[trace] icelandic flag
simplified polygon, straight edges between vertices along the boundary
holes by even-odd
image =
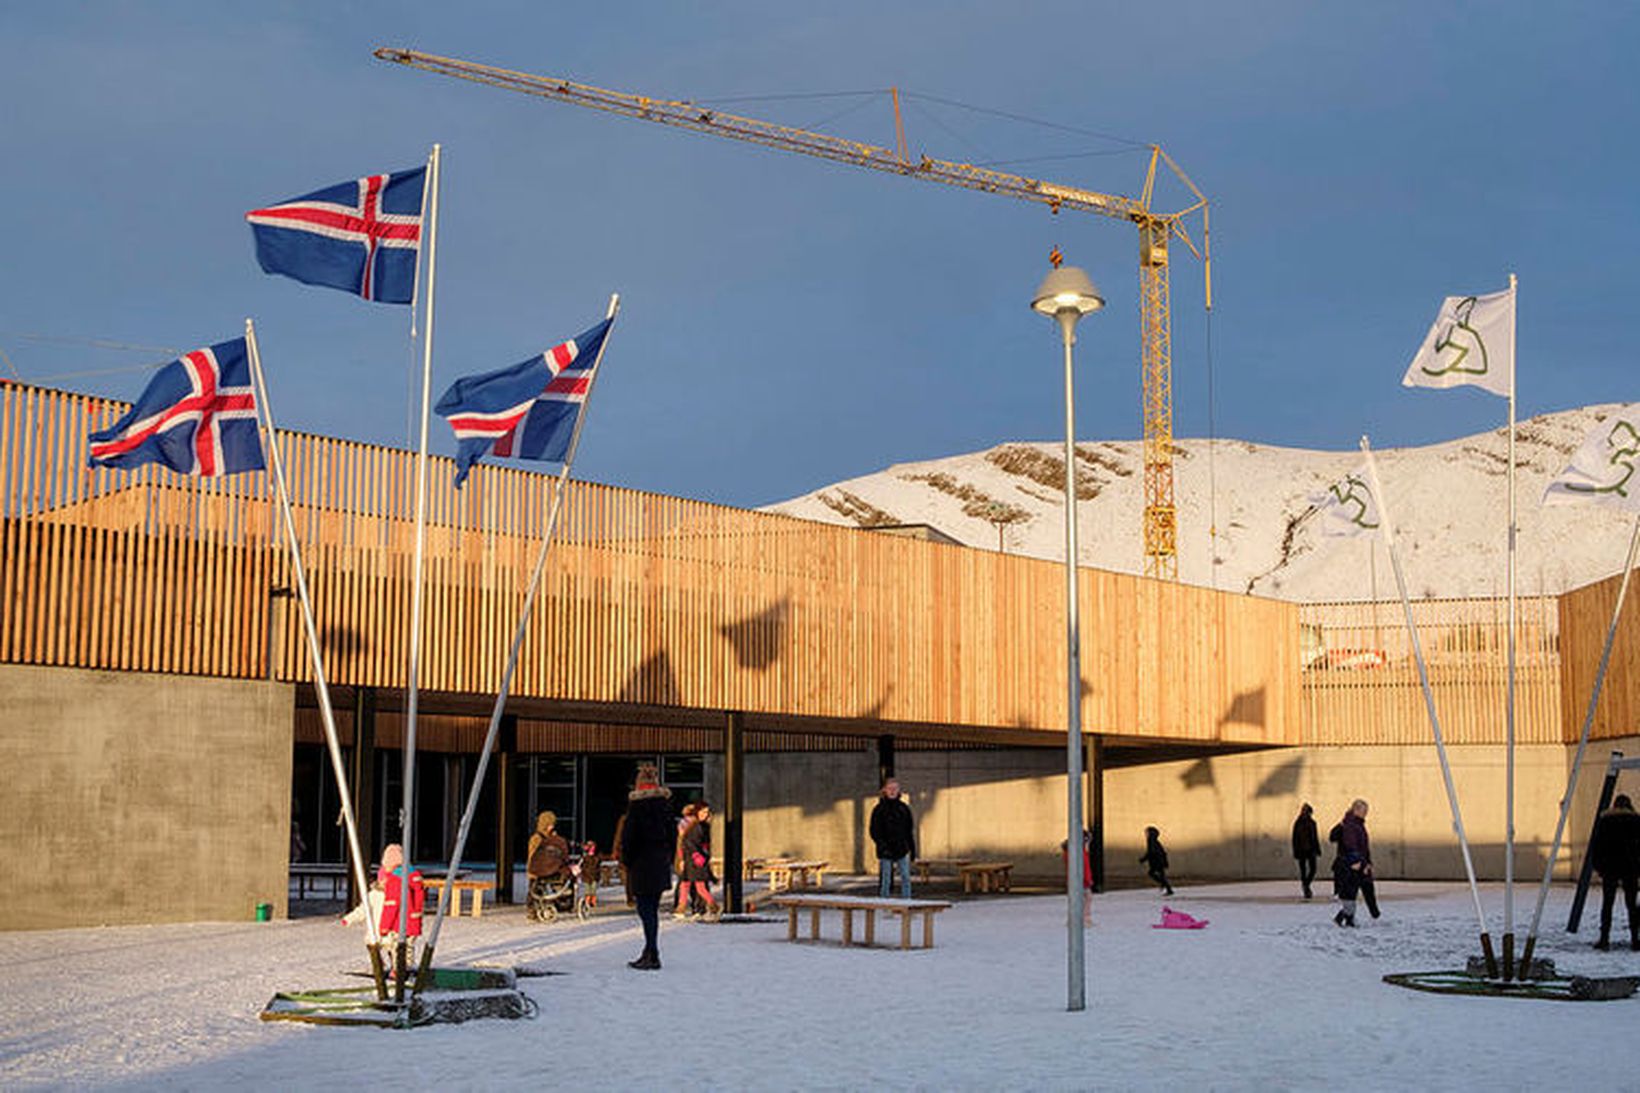
[[[90,434],[90,466],[133,468],[155,461],[180,474],[214,477],[264,469],[265,464],[250,376],[246,341],[243,337],[191,352],[159,369],[132,409],[110,428]]]
[[[264,272],[285,275],[303,283],[345,290],[377,302],[407,304],[413,301],[422,229],[421,210],[426,167],[337,184],[291,200],[245,214],[255,237],[257,258]]]
[[[448,388],[435,405],[435,411],[448,419],[458,441],[456,487],[461,487],[473,465],[485,454],[548,462],[563,462],[592,381],[601,346],[613,321],[608,318],[577,337],[508,368],[459,379]]]

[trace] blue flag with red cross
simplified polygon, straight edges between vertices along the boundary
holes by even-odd
[[[473,465],[486,454],[537,461],[564,462],[568,448],[591,385],[600,349],[614,320],[607,319],[578,336],[508,368],[458,379],[438,400],[434,411],[448,419],[458,441],[456,486],[461,487]]]
[[[414,300],[422,225],[421,210],[426,167],[337,184],[245,215],[253,230],[258,261],[265,272],[287,276],[303,283],[344,290],[375,302],[409,304]]]

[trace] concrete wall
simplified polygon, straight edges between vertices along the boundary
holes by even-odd
[[[1059,875],[1058,844],[1065,838],[1064,752],[1054,748],[992,751],[899,751],[895,770],[916,817],[920,854],[927,857],[999,858],[1013,861],[1021,875]],[[745,849],[748,856],[787,856],[824,859],[842,871],[874,873],[878,866],[866,826],[877,799],[877,767],[874,752],[833,754],[754,754],[747,757]],[[721,767],[708,767],[708,795],[715,805],[722,801]]]
[[[0,904],[0,929],[40,929],[104,924],[249,920],[258,902],[271,902],[278,917],[286,913],[294,691],[286,685],[166,675],[0,666],[0,870],[7,882]]]
[[[1259,879],[1297,876],[1290,854],[1290,829],[1301,802],[1312,803],[1322,838],[1357,796],[1368,801],[1375,871],[1380,877],[1462,879],[1464,871],[1434,746],[1356,746],[1280,750],[1116,770],[1106,774],[1107,877],[1140,879],[1144,826],[1161,827],[1174,874],[1181,879]],[[1570,768],[1572,749],[1557,745],[1517,746],[1515,778],[1516,878],[1535,884],[1541,878]],[[1455,787],[1479,877],[1503,879],[1506,810],[1504,749],[1500,746],[1466,746],[1449,748]],[[1593,806],[1610,747],[1590,748],[1569,824],[1556,876],[1567,877],[1580,858],[1593,816]],[[1323,871],[1333,855],[1323,842]]]
[[[1184,882],[1296,877],[1290,853],[1290,828],[1301,802],[1311,802],[1323,837],[1356,796],[1368,800],[1376,871],[1384,878],[1461,879],[1465,875],[1433,746],[1360,746],[1283,749],[1111,770],[1105,773],[1105,867],[1111,884],[1143,883],[1143,827],[1161,827],[1176,878]],[[917,817],[920,853],[930,857],[996,858],[1013,861],[1021,878],[1058,879],[1062,866],[1057,847],[1064,836],[1064,756],[1058,748],[966,752],[900,751],[896,769]],[[875,798],[875,756],[860,753],[839,755],[752,755],[747,758],[746,854],[823,858],[844,871],[873,872],[877,865],[865,827]],[[1542,874],[1572,756],[1571,747],[1544,745],[1516,748],[1516,882],[1535,884]],[[1450,748],[1459,801],[1480,877],[1496,880],[1503,876],[1505,758],[1501,746]],[[1581,859],[1607,757],[1613,749],[1640,756],[1640,738],[1590,746],[1556,876],[1568,880]],[[708,771],[708,797],[722,804],[721,767]],[[1640,775],[1626,774],[1618,789],[1640,797]],[[1332,855],[1324,845],[1323,872]]]

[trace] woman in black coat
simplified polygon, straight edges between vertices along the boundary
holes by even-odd
[[[669,790],[660,785],[655,763],[642,763],[638,765],[634,788],[629,794],[629,804],[622,830],[620,856],[627,870],[628,884],[644,931],[644,948],[639,957],[629,963],[629,967],[640,970],[658,970],[661,966],[658,951],[658,909],[663,894],[671,887],[671,866],[677,839],[676,823],[671,810]]]
[[[1317,862],[1321,852],[1317,825],[1313,817],[1313,810],[1310,804],[1304,803],[1292,829],[1292,853],[1299,866],[1301,886],[1304,900],[1312,898],[1312,884],[1316,874]]]

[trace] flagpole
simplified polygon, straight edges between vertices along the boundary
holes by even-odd
[[[380,938],[375,917],[369,914],[368,887],[356,820],[334,720],[321,649],[317,636],[313,611],[284,475],[278,439],[265,383],[253,321],[247,318],[245,326],[249,363],[256,390],[257,406],[266,429],[276,492],[292,558],[294,578],[302,610],[303,623],[313,667],[316,692],[352,860],[354,880],[366,910],[368,945],[378,996],[384,999],[386,992],[379,945]]]
[[[1512,979],[1514,950],[1514,907],[1513,903],[1515,816],[1516,640],[1517,611],[1516,560],[1517,529],[1515,480],[1516,476],[1516,393],[1518,369],[1516,358],[1516,324],[1517,320],[1516,277],[1512,272],[1509,279],[1510,305],[1510,374],[1508,406],[1507,484],[1508,494],[1508,550],[1507,573],[1508,597],[1506,710],[1506,831],[1503,955],[1503,978]]]
[[[1561,845],[1581,767],[1608,667],[1618,625],[1627,594],[1640,543],[1640,514],[1637,513],[1629,544],[1618,594],[1606,635],[1604,645],[1563,799],[1553,841],[1539,888],[1533,916],[1519,966],[1519,978],[1524,981],[1527,977],[1543,910],[1552,881],[1552,874]]]
[[[453,880],[460,865],[495,742],[542,576],[583,427],[587,416],[602,357],[608,346],[619,307],[619,293],[611,295],[606,317],[611,322],[592,364],[581,411],[578,415],[555,486],[545,532],[538,551],[490,720],[459,827],[447,873]],[[414,991],[419,994],[429,970],[453,887],[447,883],[440,895],[435,918],[423,952]],[[511,863],[497,861],[497,890],[511,882]]]
[[[1377,501],[1381,534],[1389,553],[1415,658],[1427,713],[1431,726],[1454,828],[1458,838],[1480,931],[1480,940],[1489,976],[1496,977],[1497,963],[1481,904],[1471,853],[1464,827],[1427,670],[1411,608],[1387,502],[1377,471],[1375,460],[1367,436],[1362,436],[1360,446],[1365,454],[1374,497]]]
[[[431,365],[433,334],[440,144],[434,143],[428,160],[425,223],[427,227],[426,291],[421,398],[421,414],[415,501],[414,551],[406,715],[403,742],[403,793],[401,836],[404,849],[403,875],[400,882],[399,935],[395,954],[396,1000],[402,1002],[406,969],[410,902],[409,879],[413,871],[413,802],[420,649],[424,600],[423,579]]]

